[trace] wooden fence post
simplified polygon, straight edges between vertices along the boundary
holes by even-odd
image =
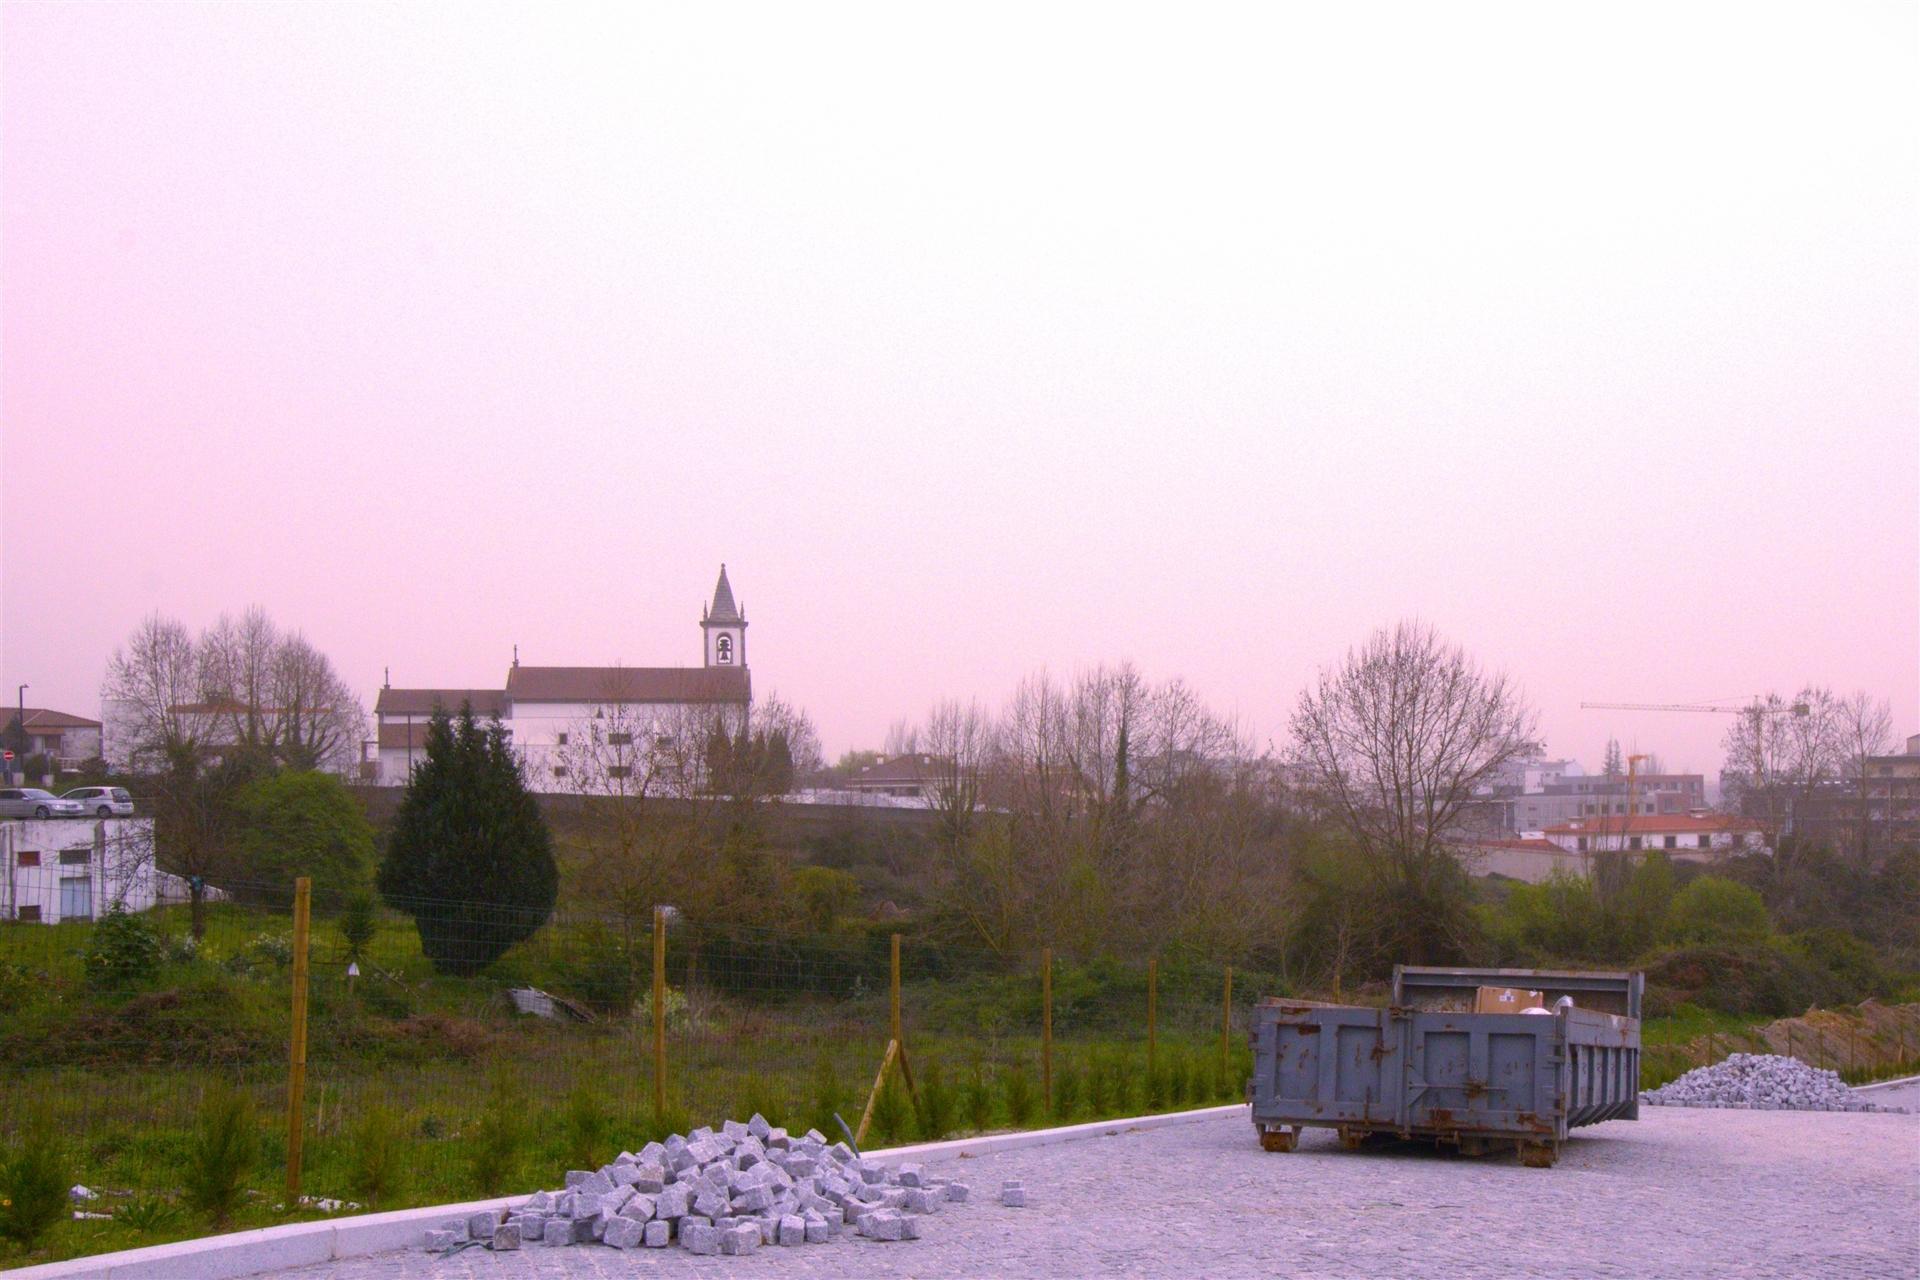
[[[1225,968],[1223,999],[1223,1017],[1220,1046],[1221,1076],[1224,1088],[1230,1084],[1230,1048],[1232,993],[1232,967],[1229,963]]]
[[[301,1193],[304,1128],[304,1095],[307,1051],[311,880],[307,876],[296,879],[294,907],[291,1026],[287,1104],[286,1205],[290,1208],[298,1207]]]
[[[656,905],[653,915],[652,1011],[653,1033],[653,1097],[656,1122],[663,1122],[666,1112],[666,1056],[665,1039],[666,1017],[666,909]]]
[[[1042,949],[1042,993],[1043,1003],[1042,1058],[1043,1093],[1044,1109],[1049,1119],[1052,1115],[1052,1020],[1051,947]]]
[[[1147,1066],[1150,1088],[1157,1061],[1157,957],[1151,957],[1148,962],[1147,985]]]

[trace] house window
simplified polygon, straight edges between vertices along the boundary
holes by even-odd
[[[1642,837],[1636,836],[1630,837],[1629,846],[1630,850],[1640,850],[1643,846],[1643,842]]]
[[[59,864],[65,866],[84,866],[89,864],[91,849],[84,847],[61,850],[59,854]]]
[[[1676,849],[1678,845],[1677,837],[1672,835],[1664,837],[1663,847],[1667,849]]]
[[[558,778],[567,776],[568,770],[566,766],[554,766],[552,772],[553,776]]]
[[[631,773],[630,767],[626,766],[611,766],[608,770],[609,777],[617,779],[623,779],[629,777]]]
[[[36,850],[23,850],[18,853],[18,867],[41,867],[41,853]]]
[[[1577,851],[1583,852],[1588,850],[1588,837],[1582,836],[1577,838]]]
[[[613,732],[608,735],[609,744],[615,746],[626,746],[632,744],[633,736],[630,732]]]
[[[1701,833],[1697,839],[1697,846],[1700,848],[1707,848],[1711,847],[1711,835],[1707,833]]]
[[[21,905],[18,911],[18,919],[22,922],[38,922],[42,921],[41,909],[40,905]]]
[[[566,732],[559,732],[556,736],[556,744],[564,746],[568,744],[570,735]]]
[[[716,646],[717,662],[723,665],[731,664],[733,660],[733,641],[731,636],[723,634],[717,638]]]

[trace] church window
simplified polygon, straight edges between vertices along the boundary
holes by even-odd
[[[733,657],[733,641],[731,636],[723,634],[717,638],[716,649],[718,662],[722,664],[731,664]]]

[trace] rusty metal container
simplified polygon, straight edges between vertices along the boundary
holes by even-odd
[[[1255,1007],[1253,1020],[1254,1072],[1248,1087],[1253,1122],[1267,1150],[1291,1151],[1304,1127],[1333,1127],[1351,1148],[1382,1137],[1430,1139],[1472,1153],[1515,1147],[1528,1165],[1551,1166],[1571,1128],[1638,1115],[1641,973],[1401,967],[1396,967],[1391,1005],[1383,1009],[1269,998]],[[1476,990],[1483,985],[1541,990],[1548,1013],[1472,1013]],[[1564,995],[1572,1005],[1554,1008]]]

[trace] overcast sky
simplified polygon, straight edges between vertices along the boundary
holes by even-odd
[[[371,700],[387,665],[399,685],[499,685],[514,643],[532,664],[698,664],[698,614],[723,560],[747,609],[754,684],[808,707],[835,754],[949,693],[1001,701],[1023,673],[1131,658],[1152,676],[1182,675],[1269,742],[1312,671],[1394,618],[1420,616],[1528,688],[1552,748],[1596,765],[1607,736],[1713,772],[1726,716],[1582,712],[1579,701],[1732,699],[1812,681],[1891,697],[1899,733],[1920,732],[1920,460],[1914,6],[1273,6],[1260,22],[1168,4],[1154,17],[1040,6],[673,8],[6,5],[0,139],[0,688],[90,715],[110,650],[152,609],[199,626],[254,602],[310,635]]]

